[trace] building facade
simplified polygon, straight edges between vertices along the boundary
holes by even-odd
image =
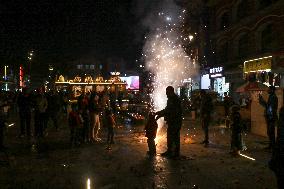
[[[280,0],[217,0],[207,3],[211,11],[210,26],[210,45],[211,49],[209,53],[210,63],[213,67],[220,66],[224,67],[224,74],[227,82],[230,83],[230,91],[232,92],[246,80],[252,81],[256,80],[269,85],[283,86],[284,47],[284,1]]]

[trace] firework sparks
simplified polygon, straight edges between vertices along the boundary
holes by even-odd
[[[145,61],[145,65],[147,70],[149,70],[151,74],[149,79],[152,84],[153,88],[150,95],[153,107],[153,111],[157,111],[163,109],[166,105],[167,98],[166,100],[165,90],[167,86],[171,85],[176,89],[182,85],[182,81],[193,76],[197,73],[197,67],[194,60],[193,60],[186,54],[185,49],[183,45],[186,42],[190,42],[193,38],[181,35],[181,27],[184,23],[184,18],[186,14],[186,10],[175,10],[171,9],[164,12],[158,12],[157,17],[160,24],[155,24],[155,28],[151,28],[151,32],[145,37],[146,43],[145,42],[144,50],[142,55]],[[163,126],[162,121],[158,121],[160,129]]]

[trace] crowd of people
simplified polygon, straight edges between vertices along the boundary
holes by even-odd
[[[59,118],[60,113],[64,112],[68,118],[68,123],[70,130],[70,145],[75,146],[84,143],[93,143],[101,140],[98,135],[102,121],[102,114],[108,132],[106,140],[109,148],[114,142],[114,129],[116,124],[111,101],[108,95],[95,93],[82,93],[70,107],[66,95],[53,91],[46,93],[40,88],[34,93],[30,93],[24,88],[21,93],[12,95],[8,93],[4,95],[1,92],[0,110],[0,148],[4,149],[3,140],[3,134],[10,107],[16,108],[13,102],[16,102],[18,112],[20,120],[20,132],[19,137],[26,137],[29,139],[33,136],[37,138],[41,138],[47,136],[47,126],[49,121],[51,121],[55,130],[60,129]],[[145,128],[148,145],[149,149],[148,153],[151,157],[156,155],[156,149],[155,140],[158,126],[156,121],[163,116],[167,124],[167,150],[160,155],[172,158],[176,158],[180,156],[180,132],[182,124],[183,111],[181,99],[176,95],[172,86],[166,87],[166,94],[168,99],[166,107],[162,110],[157,112],[150,112]],[[284,120],[284,107],[281,108],[278,116],[278,99],[275,93],[275,87],[270,86],[268,91],[269,96],[266,102],[261,95],[258,102],[263,106],[265,110],[264,114],[267,126],[267,134],[269,138],[269,146],[266,148],[271,150],[272,156],[269,166],[275,173],[277,177],[278,185],[283,188],[284,166],[283,167],[284,152]],[[224,106],[225,116],[229,118],[229,123],[231,130],[231,153],[235,156],[240,155],[240,151],[244,149],[244,145],[242,136],[244,127],[240,112],[240,105],[234,103],[226,93],[224,100]],[[207,148],[209,144],[209,126],[211,122],[211,118],[214,107],[212,98],[205,90],[201,90],[199,98],[199,111],[202,128],[204,132],[204,140],[200,142]],[[34,131],[32,132],[31,125],[32,115],[34,122]],[[278,124],[278,129],[277,136],[275,136],[275,128]]]
[[[101,140],[98,135],[102,120],[105,124],[108,131],[108,139],[107,137],[108,144],[114,144],[114,126],[116,125],[111,102],[108,95],[104,93],[89,93],[87,94],[83,93],[79,96],[73,102],[69,102],[68,94],[63,93],[52,90],[48,92],[44,92],[43,88],[39,88],[35,91],[30,92],[27,88],[23,88],[21,92],[14,93],[12,92],[1,92],[0,105],[0,148],[4,150],[4,131],[7,126],[8,114],[12,112],[14,113],[14,118],[16,114],[18,114],[19,122],[19,138],[25,138],[30,139],[33,137],[37,139],[43,138],[48,135],[47,127],[51,125],[53,126],[54,130],[58,131],[62,124],[58,123],[62,120],[62,115],[66,116],[68,120],[68,124],[70,131],[70,143],[72,146],[79,145],[83,143],[93,143]]]

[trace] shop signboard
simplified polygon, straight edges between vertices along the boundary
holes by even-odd
[[[244,73],[260,71],[270,71],[272,67],[272,56],[267,56],[269,57],[264,57],[256,59],[250,60],[244,62],[244,66],[243,69]]]
[[[210,78],[216,78],[223,77],[223,67],[214,67],[216,68],[211,68],[209,74]]]

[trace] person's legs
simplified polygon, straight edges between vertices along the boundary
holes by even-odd
[[[25,125],[26,127],[27,137],[31,137],[31,126],[30,128],[31,122],[31,114],[29,113],[27,114],[26,115]]]
[[[95,140],[99,139],[98,138],[98,132],[100,128],[100,124],[99,115],[95,114],[95,123],[93,131],[93,135]]]
[[[95,120],[95,114],[94,113],[90,113],[90,123],[89,136],[90,140],[94,140],[94,134]]]
[[[155,155],[156,153],[156,149],[155,142],[154,138],[148,138],[147,140],[149,151],[149,155]]]
[[[204,117],[205,118],[202,118],[201,122],[202,128],[204,132],[204,140],[200,143],[203,144],[208,144],[209,142],[209,132],[208,134],[209,130],[208,132],[209,121],[208,119]]]
[[[269,123],[268,131],[269,141],[269,147],[272,148],[275,146],[275,121],[273,120],[272,119]]]
[[[266,117],[267,134],[267,135],[269,139],[269,143],[267,147],[265,148],[268,149],[272,149],[275,143],[275,134],[274,121]]]
[[[40,120],[39,112],[35,112],[34,117],[34,134],[35,132],[34,136],[38,137],[39,135],[39,127],[40,123],[38,122],[40,122],[39,118]]]
[[[19,116],[20,114],[20,134],[21,136],[25,134],[25,127],[26,119],[24,113],[20,112]]]
[[[160,155],[164,156],[170,156],[172,153],[172,140],[170,134],[169,128],[168,126],[167,133],[167,151],[166,151]]]
[[[175,145],[174,156],[179,156],[180,154],[180,130],[178,130],[174,132],[173,135],[173,140]]]

